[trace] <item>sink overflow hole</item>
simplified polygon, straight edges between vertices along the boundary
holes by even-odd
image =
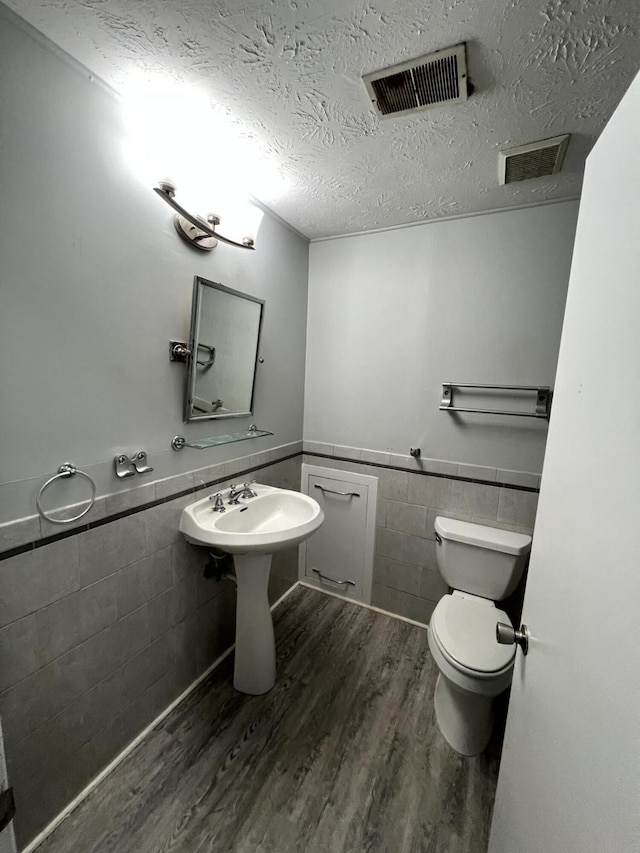
[[[247,510],[248,508],[249,507],[244,507],[239,511],[242,512],[243,512]]]

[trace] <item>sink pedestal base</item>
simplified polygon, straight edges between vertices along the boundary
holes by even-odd
[[[268,598],[268,583],[272,554],[234,554],[234,560],[237,583],[237,602],[234,683],[234,688],[240,692],[255,695],[266,693],[274,686],[276,675],[275,639],[272,616]]]

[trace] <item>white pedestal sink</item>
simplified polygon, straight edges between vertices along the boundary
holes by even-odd
[[[275,642],[272,617],[267,592],[272,553],[294,546],[310,536],[323,522],[324,514],[317,502],[310,497],[301,493],[258,484],[252,484],[257,497],[240,499],[238,505],[224,501],[225,512],[214,512],[211,500],[207,497],[191,504],[183,510],[179,527],[184,536],[193,544],[219,549],[233,555],[238,589],[235,652],[234,687],[241,692],[257,695],[267,692],[275,684]]]
[[[235,573],[237,580],[237,604],[234,679],[234,687],[238,691],[255,695],[265,693],[274,686],[276,675],[276,664],[275,641],[273,623],[267,592],[272,554],[234,554]]]

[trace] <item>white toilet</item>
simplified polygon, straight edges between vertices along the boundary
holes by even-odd
[[[439,517],[435,521],[438,567],[443,578],[453,590],[439,601],[432,615],[428,631],[429,648],[440,671],[435,688],[435,709],[437,722],[444,737],[457,753],[467,756],[477,755],[484,750],[490,738],[493,726],[492,699],[510,686],[516,646],[498,644],[496,637],[496,623],[501,622],[512,625],[508,615],[494,605],[512,593],[520,581],[531,545],[532,537],[477,524]]]

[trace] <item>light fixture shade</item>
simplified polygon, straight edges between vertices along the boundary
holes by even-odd
[[[193,140],[211,140],[215,131],[210,102],[204,94],[195,89],[175,86],[166,81],[159,81],[156,85],[132,84],[123,97],[123,110],[126,124],[128,156],[141,182],[147,185],[156,181],[159,175],[168,173],[177,184],[183,188],[183,197],[186,204],[191,205],[200,199],[188,197],[189,188],[198,184],[198,178],[201,173],[199,158],[193,156]]]
[[[249,240],[254,244],[257,240],[257,236],[264,214],[263,210],[254,203],[240,199],[228,200],[223,208],[219,212],[221,223],[220,230],[239,243]]]
[[[258,190],[262,192],[269,184],[271,196],[283,192],[285,181],[269,161],[262,157],[253,140],[238,132],[238,128],[230,123],[221,108],[217,107],[201,92],[159,80],[156,84],[131,85],[123,104],[127,121],[127,156],[137,177],[142,183],[153,186],[157,194],[179,214],[174,221],[178,234],[194,247],[208,252],[215,247],[217,240],[240,248],[253,249],[263,216],[263,210],[251,200],[250,194]],[[194,142],[202,154],[194,156]]]
[[[249,203],[246,206],[243,216],[243,229],[245,233],[242,238],[248,238],[256,242],[259,229],[262,223],[264,215],[264,211],[254,203]]]

